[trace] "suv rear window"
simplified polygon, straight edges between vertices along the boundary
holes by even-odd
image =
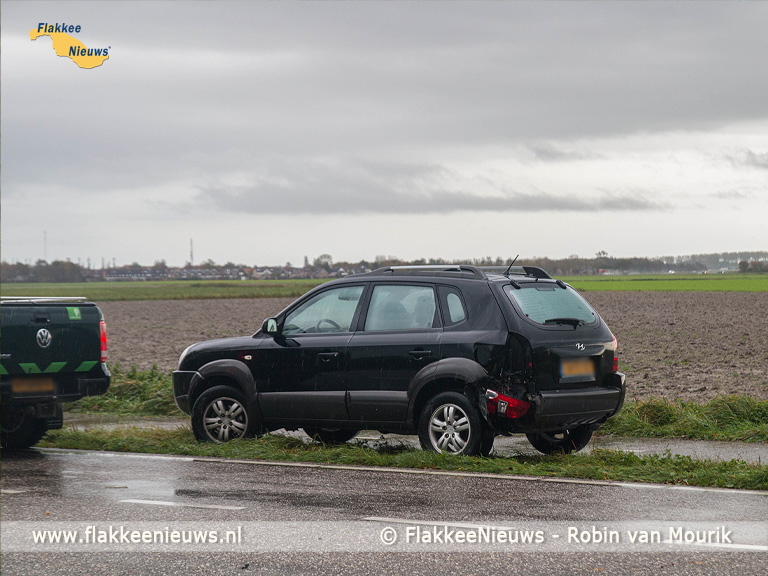
[[[543,283],[521,283],[521,289],[516,289],[510,285],[505,286],[504,290],[512,302],[516,303],[526,317],[539,324],[545,324],[548,320],[561,319],[576,319],[588,324],[593,324],[597,318],[596,314],[589,305],[577,292],[570,288],[564,289],[555,284]]]

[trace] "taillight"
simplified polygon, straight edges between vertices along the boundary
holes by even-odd
[[[489,414],[509,418],[519,418],[525,415],[532,405],[525,401],[499,394],[489,389],[486,393],[487,404]]]
[[[618,348],[618,344],[615,335],[612,335],[613,339],[613,349],[614,353],[613,360],[613,372],[618,372],[618,354],[617,356]]]
[[[102,320],[100,323],[100,362],[104,363],[107,359],[107,336],[106,323]]]

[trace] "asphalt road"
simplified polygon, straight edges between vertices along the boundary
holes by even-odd
[[[59,574],[463,574],[764,574],[768,552],[768,493],[726,490],[426,472],[256,463],[180,457],[33,450],[2,456],[2,574]],[[56,530],[78,531],[71,544],[32,541],[34,536]],[[217,533],[218,542],[183,543],[191,532]]]

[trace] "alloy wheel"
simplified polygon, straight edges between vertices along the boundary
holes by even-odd
[[[469,418],[462,408],[455,404],[450,403],[438,406],[431,415],[430,421],[429,434],[432,445],[439,453],[447,452],[453,454],[458,454],[463,452],[471,438],[472,432]]]

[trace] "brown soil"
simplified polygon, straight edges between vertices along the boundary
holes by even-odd
[[[703,402],[721,394],[742,394],[768,400],[768,293],[590,292],[585,295],[601,314],[618,339],[620,367],[627,374],[630,396],[637,398],[657,396]]]
[[[258,299],[188,300],[104,302],[99,304],[104,314],[107,326],[109,344],[108,359],[110,363],[118,362],[125,368],[133,366],[141,370],[150,369],[154,363],[162,371],[170,371],[176,368],[180,354],[189,345],[202,340],[250,335],[259,330],[264,319],[275,315],[295,299],[271,299]]]
[[[621,370],[627,373],[629,396],[635,398],[658,396],[703,402],[717,395],[737,393],[768,400],[768,293],[673,293],[651,292],[588,292],[585,296],[601,314],[618,339]],[[108,302],[100,304],[106,318],[110,341],[109,359],[126,367],[133,365],[142,370],[156,364],[161,371],[173,370],[183,349],[194,342],[213,338],[248,335],[257,331],[265,317],[275,315],[293,299],[233,299],[219,300]]]

